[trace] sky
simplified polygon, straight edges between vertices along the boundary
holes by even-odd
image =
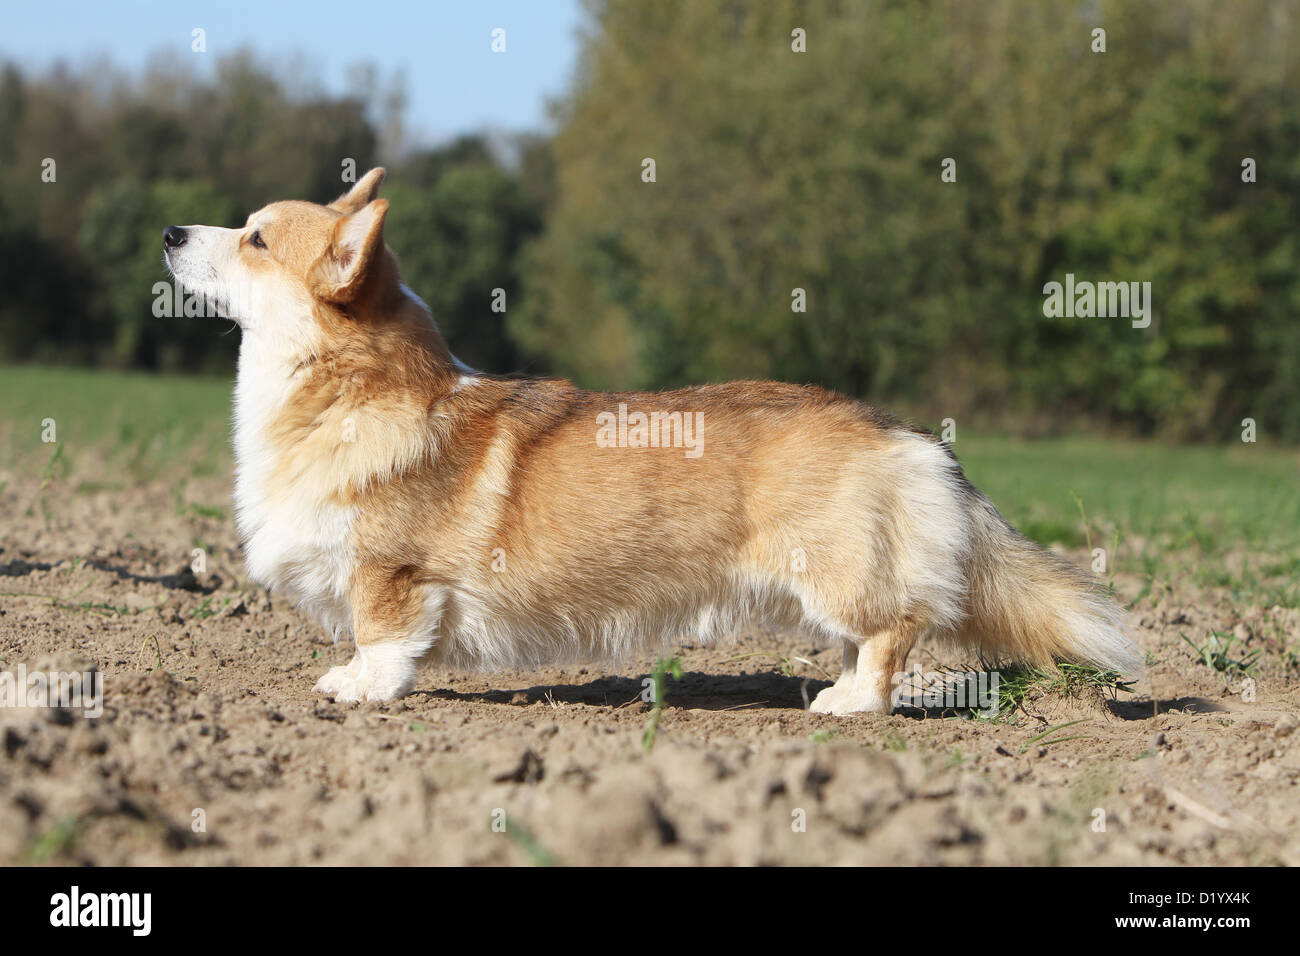
[[[41,68],[61,59],[72,65],[106,54],[115,65],[135,73],[157,53],[178,53],[191,57],[202,74],[219,55],[247,46],[273,62],[302,58],[332,92],[347,90],[348,67],[363,61],[376,64],[382,78],[404,69],[409,106],[406,115],[408,131],[426,144],[434,144],[466,131],[485,129],[509,132],[540,131],[547,128],[546,101],[565,90],[576,62],[583,11],[579,0],[373,0],[294,2],[282,0],[169,0],[35,0],[0,0],[0,57],[16,60],[25,67]],[[207,54],[191,52],[193,28],[205,30]],[[492,52],[493,29],[505,29],[505,53]]]

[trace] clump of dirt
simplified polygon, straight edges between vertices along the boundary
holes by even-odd
[[[416,694],[390,705],[340,705],[310,693],[316,677],[352,655],[289,606],[246,581],[230,518],[209,503],[229,500],[225,483],[189,482],[182,502],[161,484],[118,493],[67,494],[38,507],[38,482],[15,479],[0,491],[7,520],[0,537],[0,671],[97,675],[103,681],[102,709],[0,706],[0,861],[122,864],[1239,864],[1300,863],[1300,680],[1271,649],[1248,671],[1206,667],[1182,635],[1236,634],[1241,649],[1296,644],[1300,623],[1294,608],[1242,608],[1227,594],[1173,584],[1147,594],[1134,614],[1135,632],[1150,665],[1146,676],[1119,698],[1043,696],[1002,720],[967,719],[939,709],[841,718],[809,714],[804,705],[837,671],[839,653],[796,634],[751,633],[724,647],[681,647],[682,680],[669,679],[654,746],[642,747],[650,707],[640,697],[654,660],[483,676],[424,671]],[[1137,597],[1142,582],[1119,576],[1121,596]]]

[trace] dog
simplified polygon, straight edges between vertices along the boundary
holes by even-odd
[[[251,578],[293,599],[335,636],[351,635],[357,648],[351,662],[324,673],[314,690],[342,702],[394,700],[414,690],[420,658],[453,669],[518,669],[575,660],[616,658],[689,640],[709,643],[754,621],[794,629],[843,645],[843,671],[810,705],[815,713],[890,712],[891,686],[917,640],[926,635],[990,658],[1046,665],[1065,659],[1129,674],[1140,666],[1120,608],[1088,574],[1020,536],[971,482],[946,444],[856,400],[817,387],[742,381],[653,393],[596,393],[562,380],[508,378],[471,370],[453,356],[426,306],[404,283],[383,235],[388,203],[377,195],[386,172],[377,167],[331,204],[278,201],[252,214],[242,228],[168,226],[163,234],[165,262],[178,283],[219,301],[242,330],[234,399],[235,515]]]

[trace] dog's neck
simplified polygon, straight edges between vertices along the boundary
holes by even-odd
[[[348,309],[315,307],[306,337],[289,339],[277,333],[277,329],[259,323],[243,331],[239,359],[237,392],[259,395],[257,408],[271,415],[294,393],[312,381],[317,389],[336,390],[330,401],[361,404],[377,395],[400,396],[429,406],[453,392],[462,376],[472,371],[453,356],[424,302],[402,284],[394,283],[388,291]]]
[[[275,337],[272,329],[261,326],[243,332],[234,407],[237,498],[243,498],[241,486],[274,485],[280,478],[307,479],[324,493],[365,484],[378,475],[400,472],[426,452],[429,413],[463,387],[467,372],[452,356],[425,306],[416,297],[402,294],[384,303],[380,314],[362,309],[316,315],[313,340],[294,344]]]

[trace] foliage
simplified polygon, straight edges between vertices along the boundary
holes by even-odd
[[[211,80],[163,59],[133,80],[102,63],[35,74],[0,67],[0,206],[0,256],[7,268],[0,314],[0,360],[84,362],[158,369],[228,370],[239,337],[202,320],[152,317],[152,283],[163,279],[158,232],[170,221],[234,224],[272,198],[330,199],[342,191],[341,164],[390,166],[388,236],[412,289],[428,301],[462,359],[491,371],[557,371],[591,387],[657,387],[749,376],[815,383],[912,410],[923,418],[1038,432],[1089,423],[1179,438],[1236,440],[1244,418],[1255,418],[1261,437],[1300,440],[1300,343],[1290,319],[1300,306],[1300,179],[1297,21],[1269,0],[1229,4],[1052,0],[800,2],[591,0],[580,65],[549,140],[471,136],[428,150],[401,142],[400,91],[381,92],[372,69],[352,92],[335,96],[240,53],[220,61]],[[1151,282],[1154,314],[1145,329],[1124,318],[1046,318],[1043,286],[1070,273],[1085,281]],[[58,158],[58,184],[38,181],[43,158]],[[1094,28],[1106,29],[1107,52],[1092,52]],[[807,311],[792,311],[792,290],[805,290]],[[956,182],[941,181],[941,163],[955,160]],[[806,53],[790,49],[794,29],[805,31]],[[656,182],[642,182],[644,159],[656,161]],[[1242,182],[1245,159],[1255,160],[1257,182]],[[500,288],[508,311],[491,308]]]
[[[528,299],[510,325],[524,346],[589,384],[666,385],[750,375],[814,382],[860,395],[920,404],[931,417],[1044,416],[1061,424],[1079,418],[1184,437],[1235,438],[1243,417],[1254,417],[1264,433],[1300,438],[1300,339],[1290,329],[1300,295],[1300,259],[1294,229],[1300,210],[1300,159],[1289,145],[1300,128],[1293,20],[1277,17],[1275,4],[1078,3],[1007,0],[985,3],[770,3],[747,8],[724,2],[606,0],[592,6],[596,26],[554,147],[557,196],[526,269]],[[1145,330],[1122,318],[1047,319],[1042,286],[1069,273],[1088,281],[1151,281],[1155,316]],[[1090,50],[1094,26],[1107,28],[1107,52]],[[1258,183],[1241,181],[1246,156],[1258,163]],[[791,311],[794,288],[807,290],[807,313]],[[956,159],[957,182],[941,182],[943,159]],[[792,52],[790,33],[806,30],[807,53]],[[656,160],[656,182],[640,178],[646,157]]]

